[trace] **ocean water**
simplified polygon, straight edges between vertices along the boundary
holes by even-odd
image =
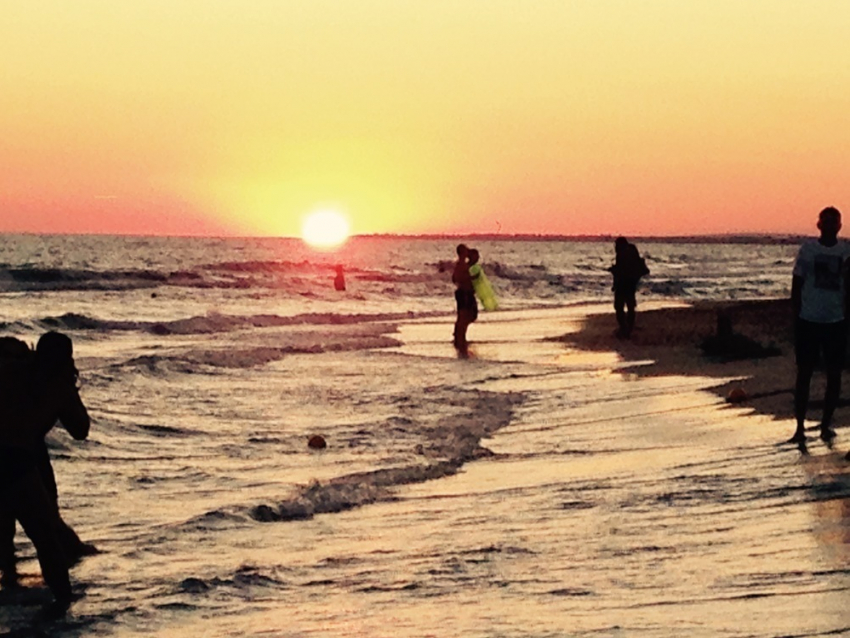
[[[476,358],[459,361],[451,348],[453,241],[357,237],[336,253],[315,252],[296,240],[0,236],[0,330],[32,342],[46,329],[60,329],[74,338],[82,395],[94,420],[90,440],[77,444],[60,429],[49,435],[63,514],[81,535],[103,550],[74,568],[71,579],[82,596],[61,620],[41,617],[37,562],[26,536],[16,537],[32,591],[25,595],[0,592],[0,635],[127,636],[802,636],[850,634],[850,489],[837,452],[803,456],[774,445],[784,431],[766,417],[745,416],[704,390],[717,379],[634,376],[613,353],[578,352],[549,339],[577,329],[587,312],[609,311],[611,244],[489,240],[477,246],[502,306],[469,328]],[[739,299],[787,296],[796,246],[790,244],[638,243],[652,272],[639,293],[641,307],[701,299]],[[334,265],[345,265],[347,291],[333,290]],[[316,451],[306,445],[312,435],[323,435],[329,447]]]

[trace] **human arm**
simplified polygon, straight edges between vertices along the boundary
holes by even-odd
[[[791,298],[793,312],[795,318],[799,317],[802,309],[802,290],[804,279],[801,275],[793,275],[792,279]]]
[[[844,319],[850,319],[850,255],[845,260],[843,266],[844,300]]]
[[[799,318],[802,310],[802,295],[805,279],[810,270],[809,266],[810,260],[808,257],[809,249],[808,244],[804,244],[799,251],[793,267],[792,276],[792,285],[791,294],[792,310],[794,314],[794,319]]]
[[[76,388],[74,386],[67,394],[60,408],[58,419],[63,426],[75,440],[85,440],[88,436],[90,429],[90,418],[86,408],[82,401]]]
[[[33,420],[34,427],[38,432],[39,436],[44,437],[58,421],[67,432],[76,440],[85,440],[88,436],[90,428],[90,418],[74,383],[55,380],[44,385],[41,390],[38,405]]]

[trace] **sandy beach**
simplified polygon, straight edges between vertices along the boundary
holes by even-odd
[[[692,305],[658,307],[652,303],[638,309],[637,327],[629,340],[613,338],[615,326],[613,313],[609,312],[588,315],[578,332],[571,332],[558,339],[575,347],[591,351],[615,351],[625,362],[636,362],[630,371],[639,376],[687,375],[723,379],[709,389],[720,397],[758,413],[770,416],[777,420],[777,441],[793,432],[793,389],[795,374],[793,335],[793,315],[789,299],[730,302],[699,301]],[[725,354],[708,354],[700,346],[717,333],[718,316],[728,316],[735,335],[745,337],[742,341],[762,346],[766,352],[750,355],[732,346]],[[820,408],[824,387],[823,374],[816,374],[812,382],[811,403],[812,419],[816,416],[815,409]],[[846,419],[839,409],[836,427],[842,428]],[[734,393],[738,389],[743,390],[744,394]]]
[[[668,306],[643,303],[632,340],[617,340],[613,312],[606,309],[577,316],[577,325],[564,323],[565,334],[545,340],[563,346],[565,353],[557,362],[580,362],[583,367],[528,379],[505,380],[496,387],[528,391],[536,410],[521,410],[515,423],[484,442],[496,456],[470,465],[458,476],[409,490],[405,498],[419,498],[430,504],[449,503],[475,520],[495,548],[490,571],[507,593],[480,586],[473,614],[486,610],[490,632],[482,631],[467,617],[468,629],[474,635],[665,636],[801,636],[846,635],[850,628],[846,599],[850,536],[850,474],[845,459],[846,414],[843,406],[837,414],[838,439],[834,450],[826,448],[813,431],[806,455],[785,442],[793,429],[792,415],[794,367],[791,310],[786,300]],[[780,354],[764,357],[706,356],[699,345],[716,333],[718,312],[730,318],[738,344],[759,344]],[[509,326],[477,326],[487,343],[480,350],[492,356]],[[510,594],[521,590],[534,601],[534,615],[509,606]],[[818,373],[813,384],[813,400],[822,397],[823,381]],[[728,402],[731,390],[744,389],[746,400]],[[819,401],[813,401],[810,426],[817,425]],[[447,526],[456,531],[471,528],[455,521]]]

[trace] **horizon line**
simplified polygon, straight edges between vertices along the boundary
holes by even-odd
[[[472,239],[486,241],[549,241],[600,242],[611,241],[620,236],[626,236],[630,239],[647,242],[693,242],[697,241],[714,242],[724,240],[751,241],[795,241],[810,237],[804,234],[780,232],[747,232],[680,234],[665,235],[653,234],[642,235],[638,234],[625,235],[612,233],[588,234],[496,233],[431,233],[359,233],[350,235],[348,239],[412,239],[443,240]],[[76,232],[7,231],[0,231],[0,236],[57,236],[82,237],[180,238],[187,239],[273,239],[302,240],[300,236],[286,235],[171,234],[138,233]]]

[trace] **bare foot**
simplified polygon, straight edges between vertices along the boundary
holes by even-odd
[[[829,426],[821,426],[820,434],[820,438],[830,447],[836,436],[835,431]]]
[[[806,442],[805,432],[799,430],[786,442],[788,443],[797,444]]]

